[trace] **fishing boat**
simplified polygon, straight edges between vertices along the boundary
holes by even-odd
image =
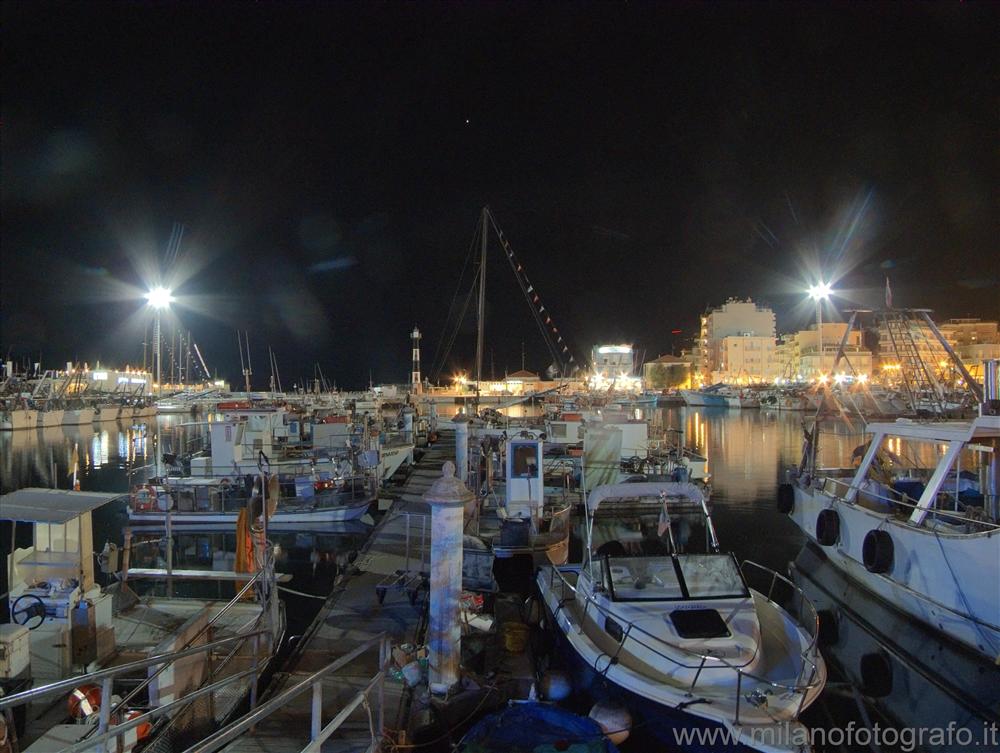
[[[729,397],[723,390],[724,385],[718,384],[711,386],[696,390],[686,389],[681,389],[680,393],[688,407],[739,407],[738,402],[735,406],[731,404]]]
[[[855,581],[900,610],[993,659],[1000,655],[1000,599],[996,598],[1000,574],[1000,516],[998,512],[998,484],[1000,480],[1000,415],[984,414],[970,421],[922,422],[906,419],[866,426],[870,439],[857,447],[842,467],[826,468],[817,465],[820,421],[807,436],[803,462],[778,489],[778,510],[788,515],[835,565]]]
[[[749,561],[740,565],[732,554],[721,552],[701,489],[693,484],[651,483],[604,485],[591,490],[586,503],[585,557],[582,564],[541,568],[535,580],[563,653],[575,668],[576,689],[584,688],[594,697],[606,696],[625,705],[662,743],[675,748],[679,743],[677,728],[717,729],[723,738],[712,750],[797,750],[794,739],[806,739],[798,715],[818,697],[826,682],[826,668],[817,646],[818,620],[814,607],[798,587],[779,574]],[[799,619],[778,602],[794,605]],[[704,547],[699,546],[699,529],[704,532]],[[758,590],[750,585],[759,581],[767,584]]]
[[[110,507],[121,495],[23,488],[0,498],[0,518],[14,523],[22,534],[31,527],[30,545],[13,549],[8,558],[9,608],[14,626],[3,632],[8,690],[0,700],[0,710],[26,708],[22,750],[34,752],[100,750],[130,751],[140,745],[192,742],[210,731],[248,699],[254,704],[257,680],[276,652],[284,632],[284,617],[276,583],[289,577],[275,575],[273,552],[263,537],[247,535],[241,571],[173,568],[171,535],[139,545],[126,530],[124,548],[109,541],[100,553],[94,550],[93,514],[114,515]],[[185,583],[229,587],[232,599],[174,595]],[[165,567],[158,566],[156,552],[165,558]],[[150,557],[152,567],[136,567]]]
[[[260,515],[262,509],[260,476],[220,477],[167,476],[155,478],[133,489],[128,502],[128,518],[135,523],[163,523],[167,510],[175,523],[182,524],[214,524],[235,523],[241,510],[256,509],[255,517]],[[274,507],[271,518],[274,522],[284,524],[324,523],[354,520],[363,517],[378,494],[374,478],[363,474],[333,475],[329,472],[269,476],[268,504]]]

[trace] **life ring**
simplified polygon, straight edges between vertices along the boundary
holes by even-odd
[[[67,701],[69,714],[73,719],[82,720],[100,712],[102,700],[101,688],[95,684],[84,684],[74,689],[69,695]]]
[[[155,487],[147,484],[139,487],[132,493],[132,509],[136,512],[150,512],[156,510],[157,491]]]
[[[879,529],[874,529],[868,532],[863,540],[862,553],[863,564],[868,571],[877,574],[886,573],[892,570],[894,556],[894,547],[892,539],[887,531]]]
[[[838,513],[834,510],[829,508],[821,510],[817,517],[816,524],[816,539],[821,546],[827,547],[832,546],[838,543],[840,536],[840,521]]]
[[[144,739],[149,736],[152,730],[152,723],[145,721],[123,732],[118,739],[120,740],[119,753],[128,753],[132,750]],[[142,716],[143,712],[138,710],[129,710],[124,716],[123,721],[126,722]]]
[[[790,514],[794,508],[794,487],[789,483],[783,483],[778,487],[777,494],[777,501],[776,505],[779,512],[783,514]]]

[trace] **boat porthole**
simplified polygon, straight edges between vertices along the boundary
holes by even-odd
[[[819,544],[823,546],[832,546],[838,543],[840,536],[840,521],[838,513],[832,509],[823,509],[818,515],[816,523],[816,538]]]
[[[877,698],[883,698],[891,693],[893,684],[893,675],[891,662],[883,652],[863,654],[860,661],[861,691],[867,696]]]
[[[789,483],[783,483],[779,485],[777,493],[777,510],[783,514],[790,514],[794,508],[794,487]]]

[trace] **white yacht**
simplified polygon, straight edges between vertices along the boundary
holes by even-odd
[[[797,742],[808,738],[798,715],[818,697],[826,682],[826,668],[817,646],[818,621],[815,609],[799,588],[777,573],[750,562],[740,565],[732,554],[721,552],[701,488],[691,483],[653,482],[599,486],[588,495],[584,563],[576,565],[542,567],[536,581],[564,653],[575,667],[574,686],[596,698],[606,696],[625,704],[661,742],[675,748],[677,728],[717,729],[729,742],[712,749],[799,750]],[[795,607],[801,622],[781,605],[786,602]],[[750,581],[765,583],[761,590],[752,589]]]

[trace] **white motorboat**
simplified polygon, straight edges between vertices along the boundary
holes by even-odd
[[[678,746],[678,727],[717,729],[729,743],[714,749],[798,750],[795,740],[807,739],[798,717],[819,695],[826,681],[826,668],[817,646],[818,618],[812,604],[796,586],[777,573],[749,561],[740,566],[732,554],[721,552],[701,488],[691,483],[653,482],[599,486],[589,494],[584,563],[578,565],[542,567],[535,580],[564,651],[576,668],[576,687],[623,702],[665,745]],[[706,542],[703,552],[695,553],[696,530],[703,528]],[[802,622],[780,605],[779,598],[793,602]],[[752,589],[749,580],[767,583],[761,591]]]

